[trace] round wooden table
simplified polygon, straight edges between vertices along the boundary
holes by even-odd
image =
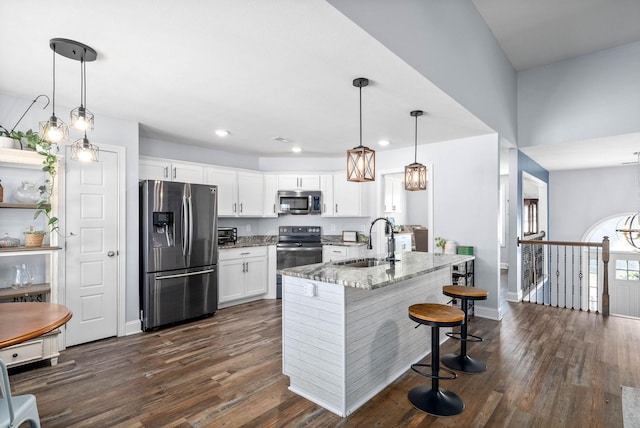
[[[72,313],[68,308],[63,305],[51,303],[37,302],[13,302],[9,303],[0,303],[0,348],[4,348],[10,346],[35,338],[53,330],[63,325],[72,317]]]

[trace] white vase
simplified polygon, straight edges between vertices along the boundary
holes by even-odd
[[[3,136],[1,137],[0,138],[0,148],[19,149],[20,149],[20,145],[18,141],[12,138],[4,136]]]

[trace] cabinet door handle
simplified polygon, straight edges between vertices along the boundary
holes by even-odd
[[[164,167],[164,169],[163,174],[164,178],[168,178],[168,173],[169,173],[168,171],[169,167]]]
[[[176,172],[177,168],[175,167],[174,166],[172,170],[173,172],[173,177],[171,178],[175,179],[177,177]]]
[[[337,215],[338,211],[338,204],[335,204],[335,212]]]
[[[240,213],[244,212],[243,211],[243,205],[244,204],[240,203]]]
[[[323,203],[323,212],[327,213],[326,212],[326,203]]]
[[[392,207],[393,211],[397,210],[396,209],[396,206],[395,205]]]
[[[276,213],[275,204],[274,202],[273,207],[273,213]]]
[[[233,212],[235,213],[237,209],[237,205],[235,202],[233,205]]]
[[[241,255],[248,255],[251,253],[249,252],[242,252]]]
[[[247,268],[249,268],[248,263],[249,262],[245,262],[246,269],[245,272],[248,272],[249,269]]]

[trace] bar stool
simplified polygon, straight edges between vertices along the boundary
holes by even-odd
[[[451,370],[440,367],[439,350],[439,328],[456,326],[461,325],[464,320],[464,312],[458,309],[447,305],[428,303],[410,305],[409,310],[409,318],[417,323],[431,326],[431,364],[412,364],[411,368],[417,373],[432,379],[431,387],[426,385],[416,387],[410,390],[408,397],[413,406],[420,410],[435,416],[452,416],[461,413],[464,408],[464,403],[460,397],[454,393],[439,387],[439,380],[455,379],[457,375]],[[431,367],[431,373],[422,372],[418,367]],[[439,371],[445,371],[451,376],[441,376]]]
[[[461,341],[461,350],[460,354],[448,354],[442,357],[441,362],[449,368],[466,373],[479,373],[487,370],[486,363],[479,359],[471,357],[467,354],[467,342],[480,342],[484,340],[480,337],[467,333],[468,323],[468,300],[486,300],[488,295],[487,291],[483,289],[469,286],[449,285],[443,287],[443,294],[450,297],[461,300],[465,319],[460,332],[445,333],[452,338]]]

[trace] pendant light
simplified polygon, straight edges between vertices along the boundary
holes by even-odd
[[[83,55],[80,59],[81,77],[80,106],[72,110],[70,114],[71,119],[69,124],[75,129],[86,132],[87,130],[92,131],[94,127],[94,115],[85,107],[86,103],[86,66]]]
[[[84,136],[73,143],[72,146],[71,159],[89,162],[97,162],[99,150],[97,146],[91,144],[87,137],[87,130],[93,130],[94,120],[94,116],[86,107],[86,62],[91,62],[97,59],[97,52],[91,47],[79,42],[72,40],[60,38],[50,39],[50,46],[54,52],[70,59],[80,61],[81,71],[81,101],[80,106],[71,111],[71,122],[74,128],[84,131]]]
[[[626,218],[622,229],[616,229],[616,232],[620,232],[630,245],[636,248],[640,249],[640,152],[633,152],[637,157],[637,165],[638,173],[637,171],[638,186],[637,190],[638,194],[638,211]]]
[[[51,143],[59,143],[68,139],[68,126],[56,116],[55,111],[56,71],[55,63],[56,57],[56,45],[50,42],[50,46],[53,52],[53,80],[52,103],[52,114],[48,121],[39,122],[39,133],[41,138]]]
[[[427,170],[425,166],[417,162],[417,127],[418,117],[422,115],[424,111],[418,110],[410,111],[410,116],[415,117],[415,132],[414,155],[414,163],[405,166],[405,172],[404,176],[405,186],[405,190],[411,191],[426,190],[427,180]]]
[[[359,146],[347,151],[347,180],[355,182],[366,182],[375,180],[375,151],[362,145],[362,87],[368,86],[369,80],[365,78],[357,78],[353,80],[353,85],[359,88],[360,98],[360,142]]]

